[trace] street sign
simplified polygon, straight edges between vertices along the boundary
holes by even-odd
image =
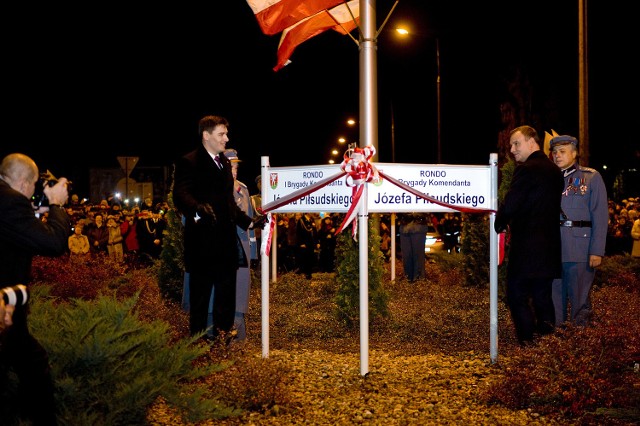
[[[491,166],[437,165],[383,163],[374,163],[378,169],[419,191],[444,203],[470,208],[490,209],[491,193]],[[389,181],[383,179],[377,183],[373,183],[368,186],[368,211],[380,213],[424,212],[445,212],[453,210],[410,194]],[[310,186],[341,171],[340,165],[316,165],[318,166],[268,168],[269,185],[266,189],[267,197],[263,199],[263,204],[275,201],[295,191]],[[347,178],[343,177],[316,191],[273,211],[279,213],[302,212],[347,212],[352,203],[352,188],[346,184]]]
[[[117,159],[122,169],[125,171],[126,177],[129,177],[130,174],[132,170],[133,170],[139,159],[139,157],[117,157]]]

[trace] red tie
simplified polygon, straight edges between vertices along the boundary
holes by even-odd
[[[215,161],[219,169],[222,169],[223,167],[220,159],[218,155],[217,154],[214,158]]]

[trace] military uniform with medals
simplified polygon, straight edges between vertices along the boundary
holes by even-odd
[[[581,166],[576,159],[572,165],[561,171],[565,180],[565,187],[562,194],[560,223],[562,255],[562,278],[554,280],[552,293],[556,314],[556,327],[568,321],[568,304],[571,309],[571,321],[577,325],[587,325],[592,309],[589,295],[595,275],[595,269],[589,266],[589,257],[593,255],[604,257],[608,222],[608,202],[606,188],[602,177],[597,170]],[[577,139],[565,135],[553,138],[550,143],[551,148],[559,144],[572,144],[577,148]]]

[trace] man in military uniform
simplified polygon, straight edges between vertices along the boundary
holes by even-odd
[[[550,149],[553,161],[560,168],[565,180],[565,185],[561,203],[562,210],[560,219],[562,254],[562,278],[553,280],[552,295],[555,309],[556,327],[570,319],[576,325],[583,326],[587,325],[591,314],[590,292],[595,274],[595,269],[601,264],[605,251],[608,221],[608,202],[605,184],[599,172],[591,168],[581,166],[578,161],[578,142],[576,138],[566,135],[551,138]],[[570,304],[570,318],[567,312]]]

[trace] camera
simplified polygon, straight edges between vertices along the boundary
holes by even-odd
[[[41,207],[49,206],[49,201],[47,197],[44,192],[45,186],[53,187],[58,181],[52,173],[48,169],[46,173],[40,173],[39,179],[36,183],[34,193],[31,199],[33,205],[36,210]],[[69,192],[71,190],[70,183],[72,182],[68,182],[67,188]]]
[[[10,287],[0,288],[0,293],[5,303],[6,304],[10,304],[16,306],[24,305],[27,303],[29,294],[28,290],[26,286],[22,284],[20,284]]]

